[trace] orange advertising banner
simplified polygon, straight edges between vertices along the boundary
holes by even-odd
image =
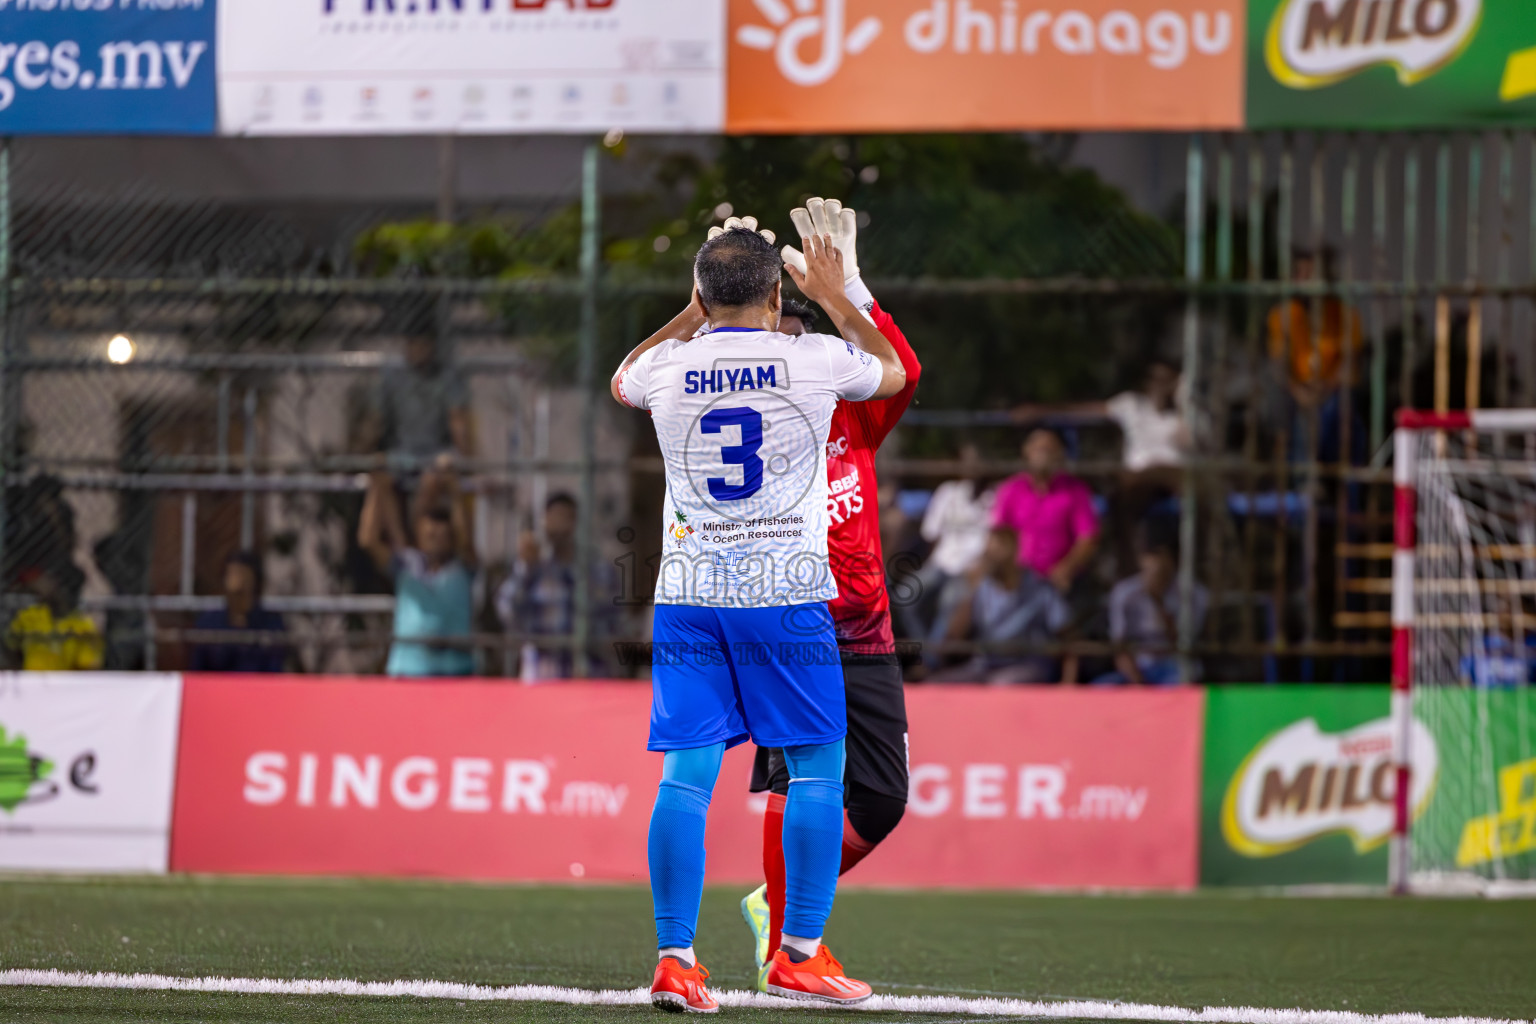
[[[1070,0],[1063,6],[1036,0],[729,0],[726,130],[733,133],[1169,129],[1241,128],[1244,112],[1245,0]]]

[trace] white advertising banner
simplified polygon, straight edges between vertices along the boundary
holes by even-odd
[[[724,124],[725,5],[719,0],[220,0],[218,56],[220,131],[235,135],[603,132],[613,128],[648,132],[720,131]]]
[[[166,872],[182,687],[178,674],[52,673],[4,673],[0,675],[0,869],[75,872]]]

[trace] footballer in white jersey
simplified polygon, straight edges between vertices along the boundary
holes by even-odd
[[[657,603],[729,607],[764,607],[830,600],[838,596],[827,555],[827,481],[821,458],[837,400],[868,400],[882,382],[883,368],[872,356],[840,338],[819,334],[794,336],[742,327],[719,327],[694,340],[673,340],[654,347],[629,367],[620,382],[620,394],[631,406],[650,410],[668,475],[663,550],[655,598]]]
[[[769,992],[851,1004],[869,998],[870,986],[847,978],[820,940],[834,897],[841,854],[846,703],[841,663],[826,601],[838,593],[828,564],[824,446],[836,402],[888,397],[905,386],[905,371],[893,348],[844,295],[842,259],[828,237],[804,240],[807,271],[791,273],[807,296],[821,303],[845,337],[779,334],[783,261],[752,223],[710,236],[695,260],[696,293],[690,308],[628,356],[610,383],[616,400],[651,412],[666,466],[668,535],[656,594],[649,749],[666,753],[647,840],[659,954],[650,996],[660,1009],[711,1012],[717,1008],[693,948],[704,877],[704,836],[708,807],[726,748],[750,738],[760,746],[782,747],[791,777],[785,808],[786,895],[782,945],[768,976]],[[708,320],[713,329],[694,338]]]

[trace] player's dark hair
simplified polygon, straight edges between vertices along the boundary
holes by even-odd
[[[796,299],[787,299],[782,302],[781,318],[794,318],[800,320],[806,334],[816,333],[820,317],[815,307],[806,302]]]
[[[705,242],[695,258],[695,275],[703,302],[710,308],[731,308],[750,307],[766,301],[780,280],[783,260],[772,244],[755,231],[733,228]]]
[[[575,510],[577,503],[575,497],[570,493],[565,491],[561,491],[553,494],[547,499],[545,507],[546,511],[558,505],[566,505]]]
[[[443,505],[435,505],[424,509],[419,514],[419,519],[424,519],[436,523],[447,525],[453,524],[450,509]]]

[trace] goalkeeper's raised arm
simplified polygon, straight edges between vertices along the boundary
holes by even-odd
[[[895,348],[845,294],[844,285],[845,276],[842,252],[833,245],[830,234],[802,237],[805,272],[792,265],[785,267],[791,278],[806,297],[816,302],[826,311],[843,338],[877,360],[882,368],[881,382],[869,399],[885,399],[898,394],[906,386],[906,371]]]

